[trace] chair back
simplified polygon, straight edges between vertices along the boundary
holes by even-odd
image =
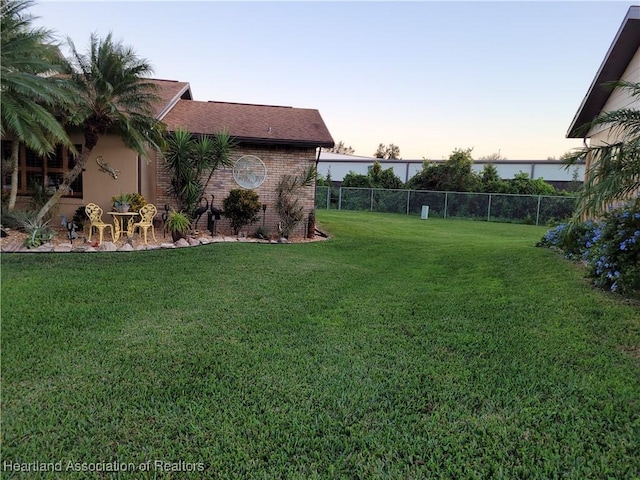
[[[141,219],[140,223],[149,224],[153,223],[153,219],[157,213],[157,209],[154,205],[149,203],[140,208],[139,213]]]
[[[91,223],[102,223],[102,218],[103,210],[97,205],[93,203],[89,203],[85,208],[85,212],[88,218],[90,219]]]

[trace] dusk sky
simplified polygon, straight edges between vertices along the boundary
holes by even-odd
[[[354,147],[356,155],[371,156],[379,143],[399,145],[402,159],[446,159],[454,148],[473,148],[474,159],[497,152],[511,160],[539,160],[558,156],[581,145],[581,141],[565,139],[566,132],[604,57],[631,3],[615,2],[207,2],[39,1],[29,11],[40,18],[35,22],[54,31],[61,41],[70,36],[80,51],[85,53],[91,32],[104,36],[110,32],[152,64],[155,78],[189,81],[195,99],[289,106],[318,109],[335,141]]]

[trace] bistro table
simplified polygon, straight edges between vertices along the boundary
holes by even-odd
[[[134,228],[135,219],[138,215],[138,212],[108,212],[109,215],[113,216],[114,220],[114,230],[113,235],[114,241],[117,241],[123,233],[127,235],[127,237],[132,237]],[[125,226],[125,221],[126,223],[126,229]]]

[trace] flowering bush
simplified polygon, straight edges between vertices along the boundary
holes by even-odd
[[[571,226],[563,224],[547,232],[537,244],[538,246],[559,248],[567,258],[582,259],[586,263],[589,275],[596,286],[629,296],[640,296],[640,199],[625,206],[611,211],[598,221],[578,222]]]
[[[616,209],[606,214],[590,241],[588,250],[584,257],[588,264],[590,276],[594,279],[595,285],[625,294],[631,295],[640,293],[640,200],[624,208]]]
[[[597,223],[592,221],[586,222],[581,222],[571,225],[564,223],[548,231],[536,245],[541,247],[554,248],[561,250],[566,258],[575,259],[581,259],[591,246],[591,241],[596,231],[599,227]]]

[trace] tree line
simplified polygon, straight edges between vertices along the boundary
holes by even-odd
[[[437,163],[427,160],[423,162],[422,169],[405,183],[395,174],[392,167],[383,170],[381,163],[376,160],[367,174],[359,174],[352,171],[345,175],[341,186],[348,187],[397,189],[404,189],[438,191],[473,192],[531,195],[565,195],[571,192],[559,190],[542,179],[531,179],[527,173],[518,173],[513,179],[505,180],[500,178],[496,166],[490,163],[485,165],[480,174],[472,170],[473,160],[470,149],[455,149],[445,162]],[[332,183],[329,175],[328,178],[319,177],[318,184],[328,186]]]

